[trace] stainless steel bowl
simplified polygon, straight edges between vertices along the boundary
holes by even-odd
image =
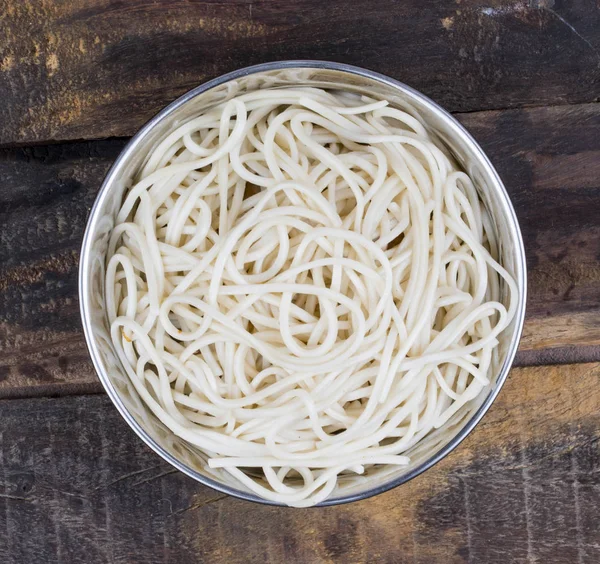
[[[429,130],[444,145],[475,182],[481,198],[490,213],[500,245],[501,263],[515,277],[519,289],[517,313],[511,325],[501,336],[498,359],[491,375],[492,384],[488,394],[474,403],[461,419],[432,433],[410,451],[412,462],[408,467],[378,467],[364,475],[341,480],[333,495],[320,505],[333,505],[367,498],[404,483],[425,471],[453,450],[472,430],[488,409],[504,383],[516,352],[523,325],[526,296],[526,266],[523,244],[515,213],[500,178],[482,150],[467,131],[448,113],[422,94],[399,82],[374,72],[347,65],[318,61],[285,61],[259,65],[232,72],[195,88],[172,103],[147,123],[132,139],[119,156],[105,179],[90,215],[82,247],[79,276],[80,307],[85,335],[94,366],[109,396],[123,417],[142,440],[173,466],[200,482],[222,492],[244,499],[271,504],[243,487],[223,471],[208,469],[206,455],[173,434],[143,404],[113,351],[104,305],[103,289],[107,243],[126,189],[151,149],[168,131],[209,107],[241,93],[261,89],[300,85],[349,90],[389,100],[393,106],[420,114]]]

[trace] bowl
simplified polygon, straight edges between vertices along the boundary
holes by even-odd
[[[471,177],[490,216],[499,242],[500,263],[515,277],[518,288],[516,316],[499,337],[498,354],[489,376],[491,381],[487,394],[481,394],[458,419],[429,434],[409,451],[411,463],[404,467],[375,467],[363,475],[341,478],[333,493],[321,506],[339,504],[367,498],[402,484],[422,473],[451,452],[473,429],[491,405],[505,381],[515,355],[522,330],[526,298],[526,265],[522,238],[514,210],[500,178],[483,151],[467,131],[447,112],[419,92],[384,75],[349,65],[310,60],[274,62],[245,68],[206,82],[177,99],[153,118],[133,137],[116,160],[105,179],[90,214],[82,246],[79,275],[80,309],[86,340],[94,366],[107,393],[125,420],[144,442],[173,466],[199,482],[221,492],[243,499],[277,505],[258,496],[246,489],[223,470],[209,468],[206,455],[172,433],[144,405],[128,378],[113,349],[103,295],[106,256],[108,240],[125,192],[150,151],[167,132],[211,106],[245,92],[298,85],[347,90],[387,99],[395,107],[420,114],[430,134],[443,144],[458,163]],[[503,301],[507,302],[507,289],[503,287]]]

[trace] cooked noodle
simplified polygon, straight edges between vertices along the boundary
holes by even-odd
[[[247,93],[213,108],[177,128],[153,149],[123,202],[109,245],[106,281],[106,303],[114,346],[133,384],[148,407],[175,434],[206,452],[211,468],[223,468],[260,497],[294,506],[315,505],[332,494],[341,473],[362,473],[374,465],[407,465],[406,451],[489,389],[489,376],[499,333],[509,324],[516,308],[516,283],[496,260],[498,252],[494,229],[471,181],[430,137],[419,119],[382,101],[312,88],[286,88]],[[508,311],[499,299],[505,284],[510,297]]]

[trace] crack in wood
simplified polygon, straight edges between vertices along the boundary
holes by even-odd
[[[220,501],[226,498],[231,497],[226,494],[218,496],[193,505],[176,511],[169,514],[169,517],[181,514],[189,511],[193,511],[203,507]]]
[[[598,60],[598,66],[600,66],[600,54],[598,51],[590,41],[580,33],[577,29],[555,10],[548,6],[540,3],[539,8],[551,14],[561,22],[574,34],[586,44],[593,52]]]
[[[141,480],[132,484],[132,487],[134,487],[151,482],[155,480],[174,473],[179,472],[179,470],[175,468],[171,469],[143,480]]]
[[[117,478],[106,484],[101,484],[93,489],[95,491],[103,489],[106,489],[120,482],[132,477],[136,476],[154,469],[162,467],[162,465],[160,464],[146,468],[136,471],[128,473]]]
[[[22,501],[30,503],[34,501],[29,498],[18,496],[8,494],[0,493],[0,498],[18,501]]]

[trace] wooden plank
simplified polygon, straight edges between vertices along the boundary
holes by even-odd
[[[168,466],[132,433],[105,396],[1,401],[2,439],[0,450],[0,550],[0,560],[7,564],[30,562],[145,562],[149,563],[204,562],[447,562],[516,562],[591,563],[600,561],[600,534],[597,511],[600,500],[600,364],[516,369],[489,413],[471,435],[449,457],[412,482],[369,500],[332,508],[302,510],[261,506],[224,496],[198,484]]]
[[[528,364],[575,361],[577,357],[574,347],[584,345],[590,348],[581,352],[583,359],[600,359],[600,217],[598,213],[600,197],[600,108],[597,104],[579,106],[534,108],[524,111],[506,111],[475,113],[458,116],[462,123],[471,130],[491,159],[502,177],[516,209],[526,246],[529,292],[527,319],[521,344],[522,360]]]
[[[2,151],[0,156],[0,306],[0,384],[5,395],[27,395],[30,388],[43,395],[97,390],[97,381],[93,373],[81,329],[77,292],[77,272],[79,251],[87,217],[106,171],[125,143],[116,141],[70,144]]]
[[[371,68],[407,82],[455,112],[532,105],[590,102],[598,99],[600,75],[600,12],[593,1],[560,3],[549,0],[474,0],[452,3],[434,0],[424,10],[421,0],[352,2],[341,0],[236,0],[203,2],[84,0],[35,2],[28,0],[0,0],[0,124],[0,144],[24,143],[131,135],[141,124],[174,98],[209,78],[251,64],[274,60],[307,58],[333,60]]]
[[[600,217],[597,212],[600,188],[600,105],[575,106],[475,113],[461,116],[461,120],[479,139],[503,177],[517,209],[525,239],[529,269],[529,299],[526,326],[517,362],[523,365],[600,360]],[[101,390],[90,363],[80,327],[77,296],[77,274],[78,254],[87,214],[106,170],[124,145],[124,141],[113,140],[0,151],[0,286],[0,397],[20,397],[32,395],[59,395]]]

